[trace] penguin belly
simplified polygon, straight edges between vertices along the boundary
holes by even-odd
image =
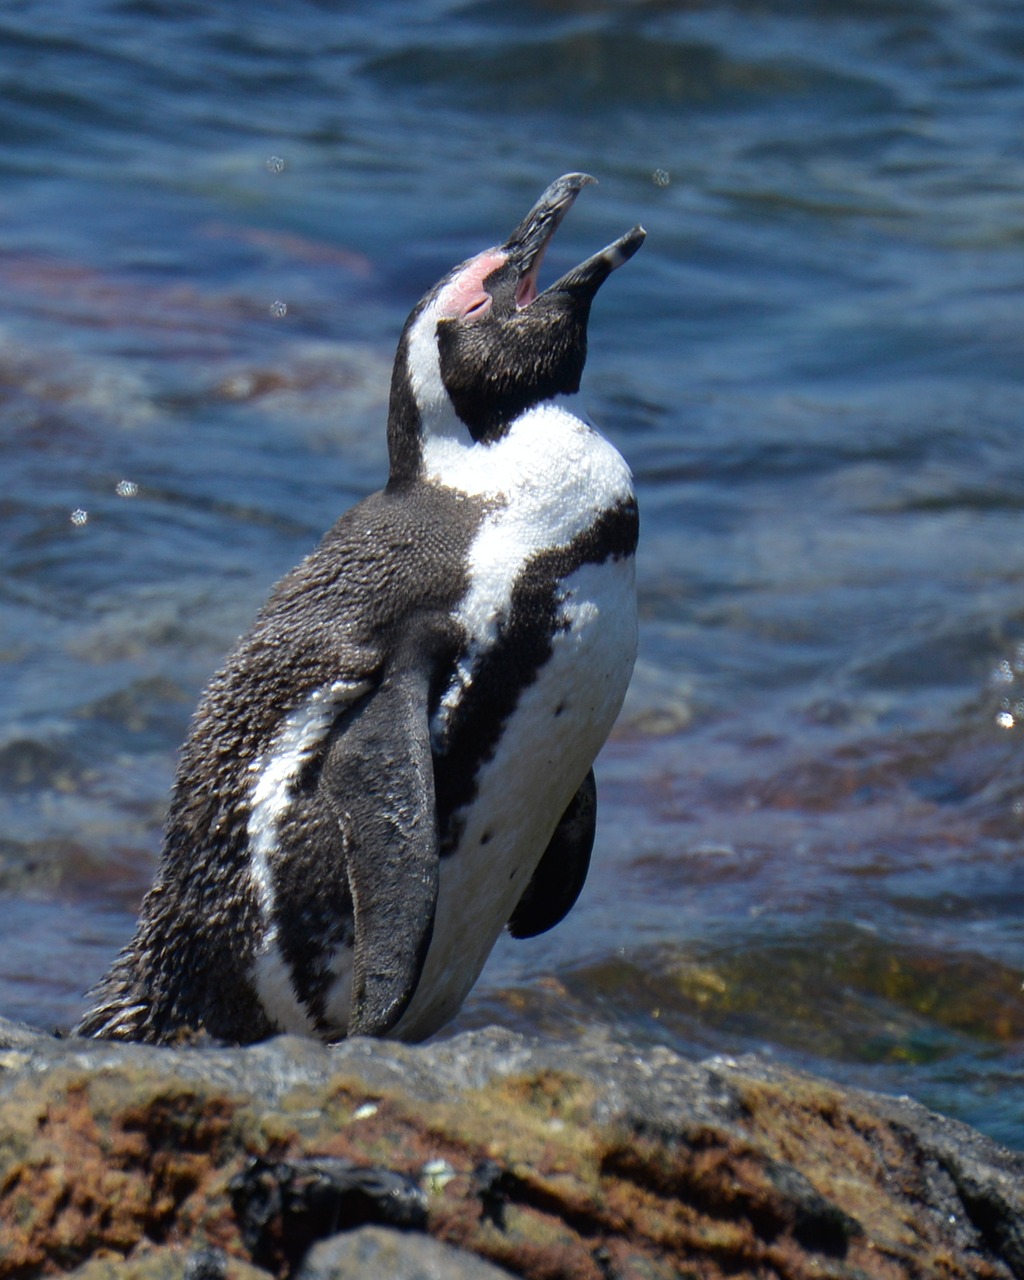
[[[636,653],[637,635],[634,561],[631,556],[582,566],[561,583],[559,629],[552,638],[550,658],[522,691],[491,756],[478,764],[472,801],[452,816],[461,828],[457,844],[441,858],[439,891],[432,939],[415,995],[390,1035],[405,1040],[422,1040],[437,1031],[458,1012],[534,873],[555,828],[608,735],[622,705]]]

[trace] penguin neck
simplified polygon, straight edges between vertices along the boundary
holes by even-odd
[[[428,304],[412,315],[399,342],[392,379],[388,427],[390,463],[389,489],[395,490],[417,481],[438,484],[477,496],[505,497],[512,490],[530,487],[540,491],[559,484],[556,476],[568,459],[586,451],[585,436],[604,442],[574,406],[576,395],[560,394],[526,406],[484,439],[475,434],[458,415],[442,378],[437,339],[437,320],[433,305]]]
[[[552,500],[583,501],[596,465],[603,473],[606,453],[621,463],[617,452],[561,397],[535,404],[515,418],[499,438],[490,442],[475,441],[454,414],[430,421],[421,439],[421,478],[428,483],[437,484],[472,496],[539,509]],[[619,489],[625,478],[616,474],[612,487]],[[602,474],[597,487],[603,491],[606,483]]]
[[[478,439],[458,415],[442,379],[436,336],[436,318],[430,306],[412,316],[399,342],[392,378],[388,422],[390,469],[388,487],[393,491],[421,479],[481,495],[504,492],[508,486],[501,470],[507,463],[516,475],[537,468],[526,423],[544,409],[576,397],[560,396],[528,407],[487,440]]]
[[[392,387],[388,426],[390,465],[389,487],[394,489],[417,480],[436,480],[436,460],[439,455],[453,457],[487,447],[474,441],[468,428],[459,418],[447,397],[424,406],[418,403],[407,378],[396,378]]]

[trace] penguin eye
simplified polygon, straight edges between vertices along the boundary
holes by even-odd
[[[461,318],[471,320],[480,319],[490,311],[493,299],[489,294],[483,293],[475,300],[463,312]]]

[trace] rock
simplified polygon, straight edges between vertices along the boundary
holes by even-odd
[[[336,1235],[313,1246],[298,1276],[298,1280],[507,1280],[509,1273],[466,1252],[420,1234],[414,1235],[380,1227],[365,1227],[349,1233]]]
[[[0,1280],[72,1273],[80,1280],[135,1279],[241,1280],[381,1274],[484,1277],[484,1263],[524,1277],[636,1280],[691,1276],[853,1280],[943,1276],[945,1280],[1000,1280],[1024,1276],[1024,1158],[908,1100],[868,1095],[748,1058],[692,1063],[663,1048],[641,1052],[613,1043],[537,1041],[494,1028],[419,1047],[355,1039],[331,1048],[287,1036],[242,1050],[200,1045],[170,1049],[52,1038],[0,1022]]]
[[[95,1258],[69,1274],[76,1280],[270,1280],[269,1274],[239,1259],[230,1257],[222,1251],[208,1248],[192,1251],[164,1246],[148,1252],[141,1250],[128,1260],[117,1258]]]

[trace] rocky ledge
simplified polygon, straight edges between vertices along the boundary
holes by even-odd
[[[243,1050],[199,1046],[165,1049],[55,1039],[0,1021],[0,1278],[72,1274],[80,1280],[126,1277],[251,1280],[263,1277],[474,1280],[503,1276],[652,1280],[668,1277],[847,1278],[1024,1277],[1024,1158],[912,1102],[851,1091],[748,1058],[691,1063],[666,1050],[534,1041],[494,1028],[419,1048],[356,1039],[331,1049],[288,1037]]]

